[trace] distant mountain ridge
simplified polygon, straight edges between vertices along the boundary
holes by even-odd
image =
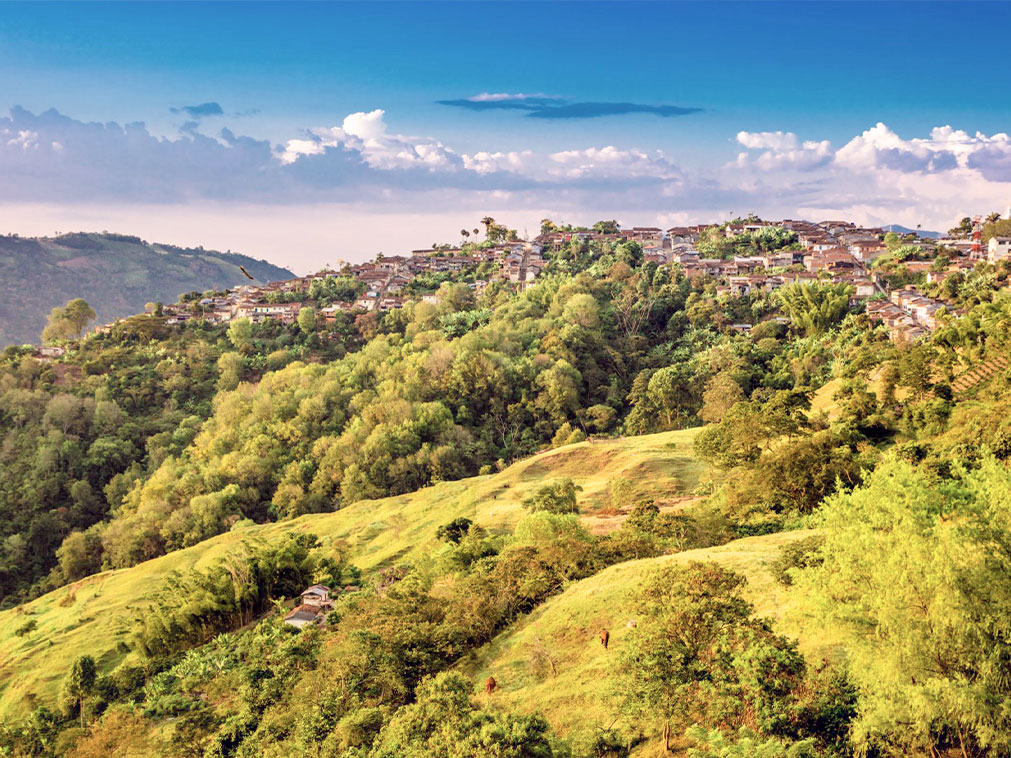
[[[885,232],[893,231],[899,234],[907,234],[912,233],[924,238],[929,238],[936,239],[942,236],[941,232],[918,229],[913,229],[897,224],[892,224],[881,227]]]
[[[99,324],[140,312],[146,303],[154,301],[173,302],[184,292],[233,287],[249,281],[240,270],[241,265],[260,283],[294,277],[287,269],[241,254],[147,242],[136,236],[105,233],[72,233],[50,238],[0,237],[0,346],[38,341],[51,309],[77,297],[83,298],[96,310]]]

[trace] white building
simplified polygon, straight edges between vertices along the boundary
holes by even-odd
[[[1011,256],[1011,237],[990,237],[988,244],[988,261],[992,264]]]

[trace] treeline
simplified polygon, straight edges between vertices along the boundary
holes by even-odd
[[[37,360],[30,349],[9,347],[0,356],[0,577],[0,603],[5,607],[102,568],[101,551],[96,533],[87,529],[106,520],[120,507],[124,496],[165,462],[181,454],[192,442],[204,420],[214,413],[212,400],[218,392],[300,359],[325,360],[358,348],[365,340],[349,319],[310,335],[278,324],[249,325],[238,347],[223,328],[199,322],[169,328],[162,317],[141,315],[118,324],[111,333],[68,344],[68,355],[54,362]]]
[[[218,634],[250,623],[271,607],[272,602],[298,596],[307,586],[320,581],[337,589],[358,578],[361,572],[348,564],[339,552],[322,549],[315,535],[288,535],[273,543],[244,544],[240,550],[231,552],[208,569],[181,574],[175,572],[149,594],[129,625],[128,646],[149,658],[162,660],[209,641]]]
[[[381,316],[372,339],[360,350],[328,364],[295,363],[216,397],[214,413],[187,449],[166,459],[145,481],[125,494],[111,522],[92,528],[93,563],[119,568],[208,538],[243,518],[264,521],[332,509],[358,500],[405,493],[439,480],[456,479],[494,469],[548,445],[572,442],[593,434],[640,433],[697,425],[706,404],[706,391],[733,383],[741,395],[820,383],[827,374],[832,348],[815,337],[786,341],[784,326],[770,322],[746,336],[719,327],[739,318],[756,322],[775,311],[775,303],[761,297],[718,302],[669,269],[643,264],[638,246],[625,244],[589,255],[579,264],[589,269],[574,275],[550,275],[518,296],[500,295],[478,302],[465,284],[443,284],[438,305],[419,302]],[[233,324],[228,333],[236,344],[244,342]]]

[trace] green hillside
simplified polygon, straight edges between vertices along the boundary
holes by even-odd
[[[184,292],[232,287],[249,281],[238,268],[242,264],[260,283],[293,277],[288,270],[244,255],[146,242],[137,237],[105,233],[74,233],[51,238],[0,237],[0,346],[38,341],[50,310],[74,298],[83,298],[96,310],[99,324],[141,312],[145,303],[154,301],[173,302]]]
[[[310,532],[323,539],[346,542],[352,562],[364,570],[423,559],[437,544],[436,529],[454,518],[465,517],[493,532],[511,530],[525,513],[520,502],[536,488],[559,477],[570,477],[581,486],[580,505],[592,523],[594,513],[609,506],[608,481],[620,477],[632,480],[636,493],[664,499],[688,495],[697,485],[704,467],[690,456],[695,429],[565,446],[522,460],[496,474],[434,485],[413,493],[372,501],[361,501],[334,513],[307,515],[293,521],[237,528],[187,549],[180,550],[127,569],[104,572],[48,594],[0,616],[0,717],[22,714],[34,699],[51,703],[72,659],[88,652],[106,671],[121,663],[126,654],[117,647],[124,635],[123,622],[167,573],[205,567],[245,539],[270,539],[286,532]],[[28,621],[35,621],[35,630],[21,637],[14,633]]]
[[[802,530],[737,540],[721,546],[617,564],[570,586],[483,648],[468,656],[458,667],[478,683],[493,675],[499,685],[493,697],[482,696],[504,710],[543,714],[559,734],[577,738],[612,725],[619,711],[620,694],[614,661],[628,629],[628,622],[638,615],[630,595],[644,577],[660,565],[693,561],[714,561],[747,577],[744,595],[754,606],[758,615],[774,618],[777,631],[799,641],[801,651],[813,662],[832,653],[832,642],[820,631],[804,629],[800,614],[792,613],[797,598],[771,576],[768,565],[778,557],[783,546],[813,533]],[[601,628],[610,631],[609,649],[603,649],[599,636]],[[573,720],[572,713],[580,713],[579,720]],[[544,666],[544,654],[551,660]]]

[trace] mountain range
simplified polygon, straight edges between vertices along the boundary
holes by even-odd
[[[154,301],[174,302],[182,292],[232,287],[249,281],[240,270],[241,265],[259,282],[290,278],[294,275],[286,269],[240,254],[146,242],[137,236],[104,233],[73,233],[52,237],[29,238],[13,235],[0,237],[0,346],[38,341],[50,310],[74,298],[83,298],[95,309],[99,324],[142,311],[146,303]]]

